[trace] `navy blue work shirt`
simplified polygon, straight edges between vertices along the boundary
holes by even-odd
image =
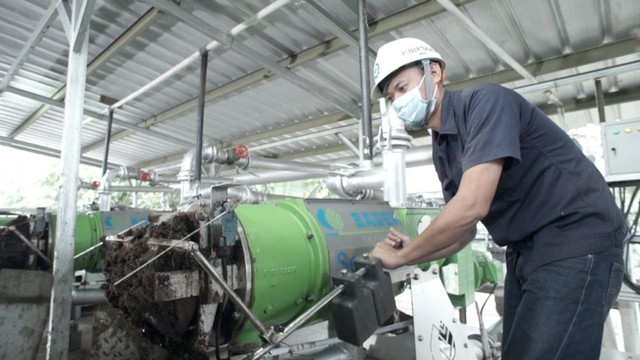
[[[455,195],[460,185],[463,172],[473,166],[504,158],[503,170],[488,214],[482,221],[497,244],[520,252],[520,261],[524,261],[524,272],[528,275],[537,267],[557,260],[585,255],[610,249],[624,237],[626,229],[621,213],[617,207],[603,177],[591,161],[587,159],[573,140],[541,111],[514,91],[498,85],[488,84],[462,90],[445,92],[441,108],[441,127],[439,132],[433,131],[433,159],[443,190],[446,203]]]

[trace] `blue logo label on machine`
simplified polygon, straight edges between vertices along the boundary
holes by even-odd
[[[133,212],[117,214],[109,212],[104,212],[106,213],[102,213],[102,217],[103,229],[106,235],[110,235],[114,234],[131,227],[135,225],[142,226],[148,224],[148,215],[144,213],[140,212]]]
[[[397,219],[393,211],[353,211],[348,213],[356,229],[387,228],[393,226],[399,226],[403,224]],[[317,210],[316,216],[319,223],[325,230],[325,237],[337,236],[344,233],[344,221],[340,215],[331,209],[319,208]]]

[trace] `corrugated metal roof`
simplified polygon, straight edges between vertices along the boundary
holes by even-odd
[[[89,54],[90,70],[87,80],[85,110],[102,115],[85,121],[81,140],[85,156],[101,160],[107,107],[99,102],[100,95],[122,100],[218,37],[222,44],[209,55],[204,137],[231,144],[249,138],[248,145],[256,147],[254,154],[328,162],[351,154],[333,132],[340,131],[357,144],[358,128],[355,124],[360,112],[360,78],[358,48],[345,45],[307,2],[294,0],[232,39],[224,35],[269,4],[263,1],[183,0],[178,8],[195,17],[193,22],[178,20],[176,12],[161,8],[175,6],[173,1],[97,1],[91,22]],[[568,77],[640,60],[632,39],[640,17],[640,2],[632,0],[592,1],[460,0],[454,2],[482,31],[541,82]],[[546,110],[560,123],[554,107],[543,90],[527,91],[528,82],[517,75],[461,22],[435,2],[372,0],[366,2],[373,50],[392,39],[410,35],[428,41],[447,60],[447,84],[453,89],[476,82],[497,81],[508,87],[517,88],[528,99]],[[178,164],[180,156],[195,142],[196,102],[199,84],[199,61],[195,61],[169,79],[116,110],[110,162],[128,166],[143,166],[150,164],[176,172],[175,167],[164,167],[164,163]],[[35,113],[42,105],[37,96],[51,97],[65,85],[69,45],[57,13],[54,19],[26,58],[4,92],[0,93],[0,136],[55,149],[61,148],[63,111],[59,106],[47,106],[42,115]],[[51,3],[45,0],[4,0],[0,5],[0,79],[4,78]],[[593,78],[576,82],[566,81],[545,87],[566,106],[565,125],[570,128],[599,121],[592,101],[595,91]],[[606,115],[608,119],[635,117],[639,112],[640,69],[601,78],[607,100]],[[358,22],[355,2],[318,0],[315,4],[332,18],[336,26],[357,35]],[[199,20],[216,30],[217,34],[206,34],[197,28]],[[428,136],[414,140],[416,146],[430,142]],[[341,121],[326,123],[320,120],[335,115]],[[34,95],[21,96],[15,88]],[[284,70],[285,78],[271,71]],[[131,131],[132,125],[142,127],[136,132]]]

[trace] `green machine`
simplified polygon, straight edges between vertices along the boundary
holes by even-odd
[[[192,242],[196,242],[209,263],[220,273],[228,273],[225,280],[254,316],[266,327],[281,328],[295,321],[333,289],[331,278],[343,270],[354,271],[354,260],[359,256],[370,251],[377,242],[385,238],[390,226],[414,236],[438,214],[439,209],[410,209],[394,210],[385,203],[347,200],[290,199],[252,204],[240,204],[212,224],[209,232],[199,230],[199,236],[189,235]],[[123,298],[118,304],[127,306],[133,314],[150,307],[148,301],[155,302],[156,314],[149,314],[150,318],[139,317],[140,324],[145,324],[146,333],[160,333],[162,339],[177,350],[203,354],[214,344],[225,346],[232,353],[254,348],[262,343],[257,329],[236,306],[223,306],[226,297],[218,285],[213,287],[198,264],[176,257],[166,263],[183,264],[179,267],[157,269],[155,274],[147,274],[144,269],[127,280],[135,291],[137,286],[155,282],[156,286],[147,291],[157,299],[145,299],[137,306],[132,304],[131,297],[124,299],[123,288],[112,294]],[[497,281],[499,268],[488,257],[476,256],[469,246],[453,256],[438,262],[443,270],[440,275],[456,307],[472,304],[474,289],[485,281]],[[180,305],[181,329],[162,327],[166,324],[157,317],[175,310],[177,302],[186,303],[187,299],[198,299],[189,301],[189,311]],[[202,208],[191,213],[183,222],[205,225],[217,214],[223,214],[210,208]],[[176,244],[177,237],[169,239],[148,238],[147,252],[140,255],[140,259],[148,259],[163,250],[157,244]],[[109,288],[115,285],[108,279],[118,280],[119,276],[111,276],[110,269],[104,269]],[[320,311],[314,318],[327,319],[328,311]],[[119,251],[134,252],[140,251],[123,245]],[[183,285],[199,282],[200,286],[194,288]],[[196,232],[194,225],[185,229],[192,234]],[[175,228],[175,221],[165,220],[171,228]],[[216,317],[212,326],[206,314]],[[147,233],[157,234],[161,231],[148,229]],[[430,264],[423,264],[419,267],[428,268]],[[152,318],[156,319],[157,326],[153,326]],[[225,333],[219,334],[221,328]]]
[[[53,259],[55,248],[55,240],[57,215],[53,213],[45,213],[43,209],[34,214],[8,214],[0,215],[0,226],[4,230],[0,234],[0,261],[0,267],[19,268],[29,268],[37,265],[29,265],[27,260],[33,252],[32,248],[36,248],[49,259]],[[86,251],[101,243],[104,236],[116,234],[137,224],[141,225],[147,223],[148,211],[99,212],[77,213],[76,220],[74,254],[86,253],[74,260],[74,269],[92,272],[101,272],[104,252],[99,249],[92,251]],[[24,241],[28,241],[33,245],[29,248]]]
[[[74,260],[74,270],[85,270],[89,272],[100,272],[103,265],[103,251],[97,249],[94,251],[85,252],[100,243],[105,236],[109,235],[113,235],[132,227],[148,223],[148,211],[140,210],[134,211],[122,211],[96,212],[80,213],[76,214],[76,226],[75,233],[74,254],[86,253]],[[48,214],[49,220],[49,239],[51,239],[51,245],[48,257],[52,258],[55,250],[55,239],[57,215],[53,213]]]

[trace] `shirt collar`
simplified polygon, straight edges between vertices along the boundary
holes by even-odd
[[[454,113],[454,98],[457,93],[450,91],[445,91],[442,102],[441,109],[441,116],[440,129],[439,133],[445,135],[453,135],[458,134],[458,129],[455,122]]]

